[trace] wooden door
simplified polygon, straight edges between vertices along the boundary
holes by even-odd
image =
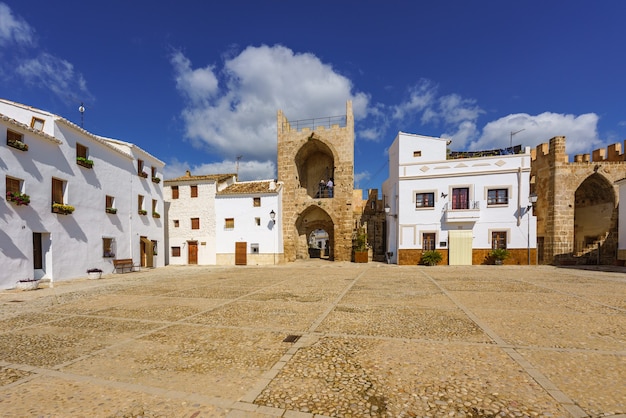
[[[235,245],[235,265],[246,265],[247,263],[247,242],[236,242]]]
[[[33,269],[42,269],[43,267],[42,241],[42,237],[41,233],[33,233]]]
[[[194,265],[198,264],[198,245],[197,241],[192,241],[188,242],[188,264],[194,264]]]

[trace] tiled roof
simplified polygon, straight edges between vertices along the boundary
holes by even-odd
[[[187,171],[185,175],[172,179],[167,179],[163,182],[167,184],[170,183],[174,183],[184,181],[199,181],[206,180],[220,182],[225,181],[233,177],[236,177],[236,174],[222,174],[200,175],[191,175],[190,171]]]
[[[0,120],[6,122],[22,129],[36,135],[40,136],[58,144],[62,143],[60,140],[44,132],[34,129],[29,126],[18,121],[3,114],[0,114]]]
[[[278,187],[276,183],[272,180],[264,180],[260,181],[240,182],[231,185],[222,190],[217,193],[219,195],[248,194],[261,193],[277,193]],[[270,189],[270,185],[273,183],[274,184],[273,189]]]

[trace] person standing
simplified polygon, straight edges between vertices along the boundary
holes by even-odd
[[[334,185],[333,178],[331,177],[326,184],[326,187],[328,191],[328,197],[332,198],[333,196],[333,191]]]

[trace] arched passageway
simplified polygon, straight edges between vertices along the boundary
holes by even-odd
[[[316,255],[316,252],[310,252],[312,245],[317,249],[317,242],[314,244],[311,243],[311,236],[318,236],[318,231],[325,231],[328,237],[324,237],[325,241],[325,250],[323,254],[330,260],[334,260],[334,225],[332,219],[326,211],[317,206],[311,206],[304,211],[298,218],[296,222],[297,242],[296,259],[303,259],[311,258],[311,254]]]
[[[300,149],[295,157],[295,162],[297,169],[300,187],[306,189],[308,196],[314,198],[327,197],[331,197],[325,189],[320,187],[320,182],[327,183],[329,179],[334,178],[334,160],[332,151],[325,143],[313,137],[313,134],[309,139]]]
[[[590,264],[601,263],[601,250],[615,225],[616,210],[615,205],[615,193],[613,185],[601,175],[594,173],[582,182],[575,192],[574,233],[574,255],[578,257],[587,257]]]

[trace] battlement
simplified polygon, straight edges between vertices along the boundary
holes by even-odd
[[[551,138],[549,143],[543,143],[538,145],[535,149],[531,150],[531,162],[540,162],[544,160],[567,163],[569,158],[565,151],[565,145],[566,139],[563,135]],[[626,161],[626,156],[622,151],[622,144],[618,143],[614,143],[606,148],[595,149],[592,154],[575,154],[573,162],[581,163],[600,162],[621,162]],[[626,149],[626,139],[624,143]]]
[[[316,130],[322,131],[326,130],[345,129],[354,129],[354,119],[352,113],[352,105],[351,101],[348,101],[346,107],[346,114],[338,116],[331,116],[307,119],[303,119],[290,122],[281,110],[278,111],[278,128],[282,133],[293,132],[305,132],[303,133],[313,132]]]

